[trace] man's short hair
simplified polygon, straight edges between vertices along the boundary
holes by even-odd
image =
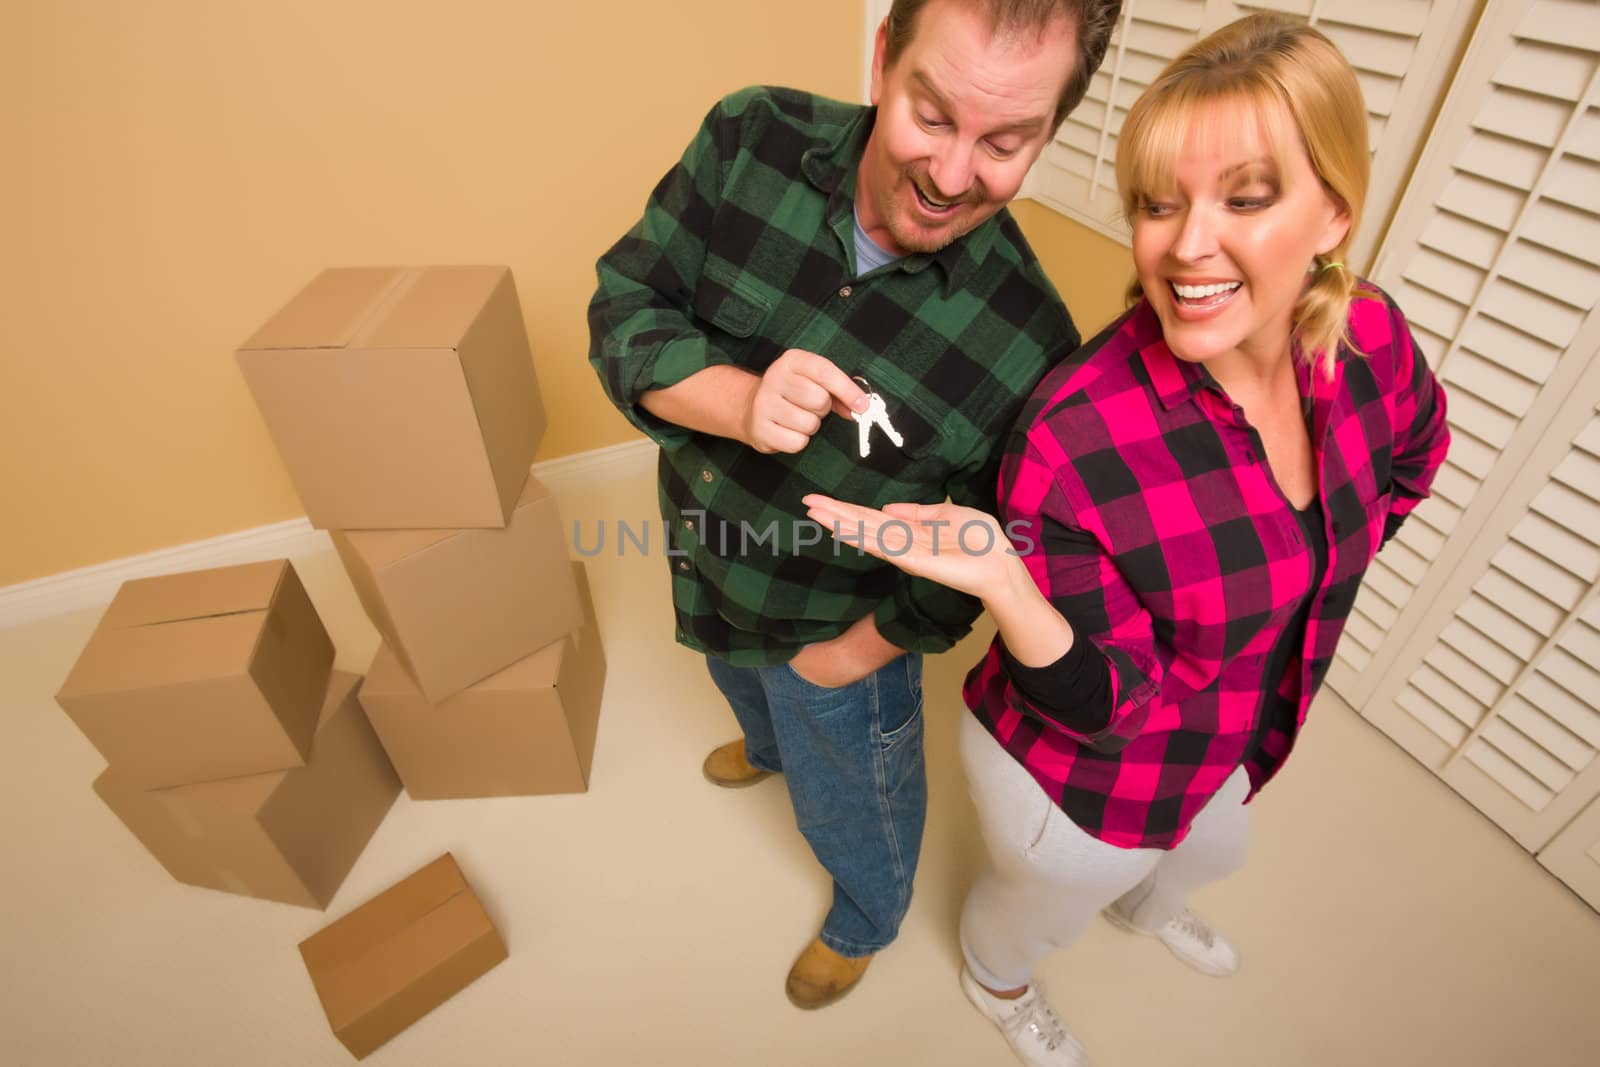
[[[1122,0],[965,0],[985,9],[995,33],[1041,32],[1056,18],[1071,18],[1077,30],[1077,46],[1073,70],[1061,94],[1053,119],[1055,129],[1084,98],[1092,77],[1103,61],[1110,37],[1120,17]],[[917,16],[929,0],[894,0],[886,21],[884,66],[892,66],[914,36]]]

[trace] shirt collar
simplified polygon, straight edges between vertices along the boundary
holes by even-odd
[[[815,144],[801,156],[801,173],[816,188],[829,197],[827,216],[829,226],[839,232],[853,232],[857,171],[876,119],[877,107],[862,107],[854,119],[842,126],[823,131]],[[933,263],[939,264],[945,275],[947,296],[967,283],[988,256],[994,245],[1004,212],[999,212],[973,231],[932,254],[913,254],[900,258],[895,265],[907,273],[918,273]]]
[[[1179,359],[1173,355],[1163,339],[1159,321],[1147,299],[1141,298],[1131,314],[1125,328],[1134,331],[1140,357],[1156,394],[1165,409],[1170,410],[1194,397],[1200,390],[1209,388],[1219,396],[1226,396],[1225,392],[1203,365]],[[1349,355],[1348,347],[1340,344],[1331,378],[1302,359],[1297,345],[1294,354],[1297,378],[1302,394],[1311,396],[1314,410],[1319,406],[1324,409],[1318,414],[1319,426],[1325,422],[1331,396],[1337,393],[1345,362]]]
[[[1142,298],[1134,309],[1125,328],[1134,332],[1140,358],[1154,390],[1164,409],[1169,410],[1189,400],[1201,389],[1212,383],[1211,376],[1198,364],[1179,359],[1171,353],[1163,337],[1159,321],[1147,299]]]

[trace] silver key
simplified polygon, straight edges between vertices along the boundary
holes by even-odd
[[[892,426],[888,417],[886,403],[880,394],[873,392],[868,394],[868,406],[865,412],[852,413],[852,417],[858,422],[859,444],[859,456],[864,459],[870,455],[870,439],[871,431],[874,426],[880,427],[885,434],[896,447],[903,447],[904,442],[902,437]]]

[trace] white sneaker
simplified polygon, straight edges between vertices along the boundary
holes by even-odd
[[[1240,963],[1240,956],[1233,946],[1202,918],[1187,910],[1153,932],[1136,927],[1114,902],[1101,912],[1111,924],[1129,932],[1156,937],[1181,960],[1197,971],[1211,976],[1224,977],[1236,972]]]
[[[1089,1061],[1081,1044],[1053,1010],[1039,981],[1035,978],[1026,993],[1014,1000],[996,997],[983,988],[963,965],[960,978],[962,987],[972,1005],[999,1028],[1019,1060],[1030,1067],[1088,1067]]]

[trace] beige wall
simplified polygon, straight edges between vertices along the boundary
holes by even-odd
[[[1035,201],[1016,201],[1011,209],[1044,267],[1063,298],[1084,340],[1088,340],[1125,308],[1124,293],[1134,273],[1129,248]]]
[[[541,460],[629,439],[632,431],[606,403],[586,364],[585,310],[595,257],[626,228],[716,96],[753,81],[800,85],[847,99],[860,94],[861,0],[774,4],[734,0],[549,4],[524,0],[460,0],[452,5],[288,0],[250,5],[174,0],[133,4],[55,0],[7,6],[0,18],[0,294],[0,585],[302,515],[302,511],[231,358],[231,349],[317,270],[327,265],[495,262],[513,266],[551,415]]]

